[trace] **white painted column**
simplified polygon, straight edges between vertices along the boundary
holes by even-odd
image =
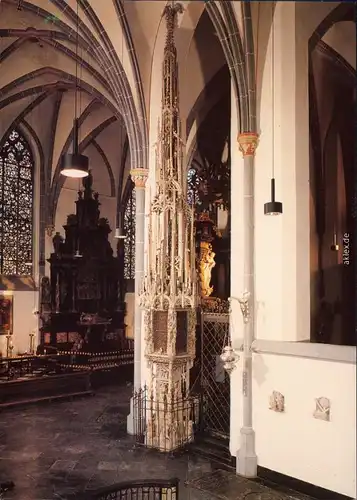
[[[255,434],[253,428],[252,399],[252,345],[254,338],[254,303],[255,299],[254,286],[254,158],[255,152],[258,142],[258,137],[256,133],[243,133],[238,136],[239,146],[244,158],[243,175],[243,201],[244,233],[243,244],[244,274],[243,278],[244,286],[241,295],[246,292],[250,294],[248,302],[248,314],[243,316],[244,325],[243,330],[243,352],[242,361],[243,365],[242,378],[242,396],[241,400],[243,417],[242,426],[240,430],[240,447],[237,456],[237,473],[246,477],[255,477],[257,474],[257,456],[255,452]]]
[[[141,383],[141,356],[142,347],[141,343],[142,339],[142,312],[139,306],[139,297],[144,275],[144,246],[145,224],[145,186],[148,175],[148,169],[132,169],[130,173],[135,186],[136,204],[135,248],[135,288],[134,333],[134,392],[140,389]],[[135,431],[134,426],[133,397],[130,406],[130,413],[127,419],[127,432],[133,435]]]
[[[231,119],[230,130],[231,192],[230,211],[231,215],[230,282],[231,307],[230,318],[230,334],[232,346],[237,351],[241,350],[243,335],[243,327],[242,316],[238,300],[244,288],[244,167],[244,160],[237,144],[237,138],[239,131],[237,104],[233,84],[231,84]],[[230,451],[233,456],[237,457],[237,451],[240,446],[240,429],[243,425],[242,420],[242,363],[240,359],[230,376]]]

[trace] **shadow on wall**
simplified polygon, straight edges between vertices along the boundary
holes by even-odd
[[[125,325],[125,334],[126,338],[130,339],[134,339],[134,326],[135,304],[135,293],[128,293],[128,291],[125,295],[125,300],[126,308],[124,321]]]
[[[354,124],[355,104],[354,100],[356,79],[355,72],[341,56],[320,40],[310,53],[310,70],[309,91],[310,113],[310,183],[313,199],[311,206],[311,283],[311,341],[343,345],[356,345],[355,328],[355,291],[354,232],[355,222],[353,214],[355,146]],[[332,244],[339,244],[339,249],[331,250]]]
[[[354,324],[355,311],[348,300],[344,300],[344,296],[346,292],[343,287],[350,281],[350,276],[351,270],[348,265],[340,264],[322,270],[311,276],[311,289],[318,289],[318,282],[322,279],[325,284],[325,294],[319,297],[316,303],[315,310],[311,312],[311,342],[340,345],[355,345],[355,340],[353,335],[355,323]]]
[[[269,369],[264,360],[263,356],[259,354],[255,354],[253,360],[253,377],[258,386],[260,386],[267,380],[267,376],[269,371]]]

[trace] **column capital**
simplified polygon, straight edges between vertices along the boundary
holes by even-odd
[[[255,156],[255,152],[258,145],[259,139],[259,137],[257,133],[253,132],[242,132],[244,133],[238,134],[237,141],[238,139],[239,148],[243,155],[243,157]]]
[[[148,169],[142,168],[135,168],[130,170],[130,174],[133,182],[134,182],[135,186],[135,188],[145,188],[145,185],[148,177],[148,173],[149,173]]]

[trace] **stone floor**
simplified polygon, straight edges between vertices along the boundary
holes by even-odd
[[[16,489],[3,495],[2,500],[44,500],[63,499],[74,492],[106,486],[121,481],[143,479],[162,479],[176,477],[180,479],[180,500],[207,500],[215,498],[226,500],[281,500],[291,498],[301,498],[280,493],[218,470],[207,461],[187,454],[173,458],[156,452],[134,447],[132,439],[126,433],[126,419],[131,388],[115,386],[99,390],[93,397],[5,411],[0,414],[0,481],[13,480]]]

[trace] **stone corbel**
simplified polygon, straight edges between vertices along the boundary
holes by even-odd
[[[46,229],[46,233],[48,237],[52,237],[55,231],[55,227],[54,224],[50,223],[48,225],[47,223]]]
[[[255,156],[255,152],[257,148],[259,140],[258,134],[250,132],[245,132],[240,134],[239,134],[237,139],[238,139],[239,148],[242,153],[243,157]]]
[[[240,306],[243,318],[243,322],[246,324],[249,322],[250,318],[250,310],[249,306],[250,292],[246,291],[245,291],[242,296],[238,299]]]

